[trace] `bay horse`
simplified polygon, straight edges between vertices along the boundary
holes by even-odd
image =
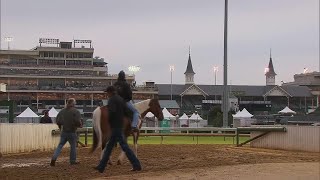
[[[138,132],[132,132],[131,125],[131,118],[127,117],[124,118],[124,125],[123,130],[125,141],[127,141],[128,136],[133,135],[133,139],[134,149],[135,155],[137,156],[138,141],[140,129],[142,125],[142,120],[148,112],[153,113],[159,120],[163,120],[163,114],[158,99],[149,99],[133,104],[138,111],[140,115],[138,126]],[[100,159],[102,158],[103,152],[109,139],[111,135],[111,129],[108,116],[108,106],[102,106],[96,108],[93,112],[93,143],[92,147],[91,152],[94,152],[100,146],[102,151]],[[122,150],[118,158],[117,164],[122,164],[125,154]],[[111,161],[108,162],[111,164]]]

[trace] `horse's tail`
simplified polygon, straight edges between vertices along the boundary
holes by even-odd
[[[101,111],[100,107],[97,107],[93,112],[93,142],[91,150],[91,153],[95,151],[96,149],[97,148],[101,146],[102,135],[101,128]]]

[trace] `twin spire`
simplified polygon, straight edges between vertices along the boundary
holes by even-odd
[[[186,70],[184,74],[185,74],[185,82],[186,86],[188,83],[188,85],[190,84],[194,84],[194,77],[195,73],[193,69],[191,60],[190,45],[189,48],[189,55],[188,62]]]
[[[270,58],[268,68],[268,70],[265,75],[268,76],[273,76],[277,75],[274,70],[272,59],[271,48],[270,51]]]
[[[192,66],[191,58],[191,54],[190,51],[191,53],[190,47],[189,45],[189,55],[188,62],[186,70],[184,74],[195,74],[195,73]]]

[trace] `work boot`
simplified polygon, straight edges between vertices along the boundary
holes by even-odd
[[[142,170],[141,166],[139,167],[135,167],[130,170],[132,171],[141,171]]]
[[[51,166],[55,166],[55,164],[56,160],[51,160],[50,165]]]
[[[97,172],[103,173],[103,170],[99,169],[99,167],[95,167],[92,169],[99,171]]]
[[[80,162],[71,162],[70,165],[76,165],[80,164]]]

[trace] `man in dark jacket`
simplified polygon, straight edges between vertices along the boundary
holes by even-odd
[[[82,126],[81,121],[81,117],[80,113],[75,107],[76,102],[74,98],[69,98],[71,99],[68,99],[66,108],[62,109],[58,114],[56,120],[58,126],[61,131],[61,135],[59,144],[55,151],[50,164],[51,166],[55,166],[55,163],[57,159],[60,154],[63,147],[66,143],[67,142],[69,142],[70,146],[70,163],[71,165],[78,164],[78,162],[76,162],[76,152],[77,136],[76,132],[77,128]]]
[[[47,109],[44,113],[44,116],[40,119],[40,123],[52,123],[52,119],[50,118]]]
[[[116,89],[118,95],[122,97],[125,101],[127,106],[133,113],[132,126],[133,130],[137,130],[137,127],[140,114],[139,113],[132,103],[130,102],[132,99],[132,91],[130,85],[126,82],[125,75],[124,71],[120,71],[118,75],[118,79],[116,83],[114,85]]]
[[[112,130],[112,133],[109,141],[106,146],[103,156],[99,164],[95,169],[99,171],[101,173],[103,173],[106,167],[114,146],[118,142],[123,151],[125,152],[129,160],[133,167],[132,171],[139,171],[141,170],[141,166],[139,161],[132,151],[129,147],[123,136],[123,123],[126,106],[125,102],[124,101],[120,96],[116,94],[116,90],[113,86],[109,86],[107,89],[107,94],[109,99],[108,102],[108,110],[110,126]]]

